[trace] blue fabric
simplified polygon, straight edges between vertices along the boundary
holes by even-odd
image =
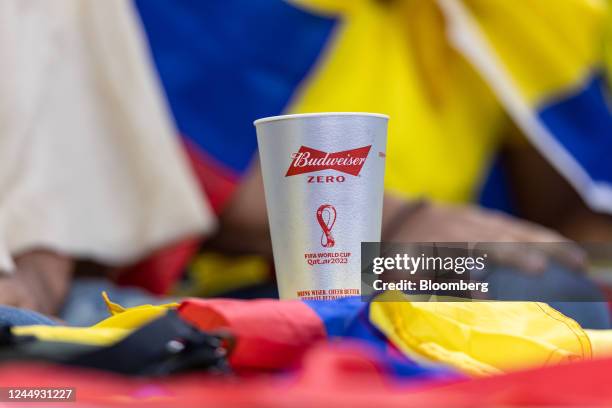
[[[390,373],[398,377],[406,377],[426,379],[439,378],[456,378],[462,375],[447,367],[436,365],[421,366],[398,351],[389,342],[383,333],[378,330],[369,320],[369,311],[370,303],[362,300],[361,297],[350,297],[331,301],[308,300],[304,302],[317,314],[324,324],[328,336],[332,339],[352,339],[362,341],[375,349],[375,357],[386,366]]]
[[[384,351],[390,346],[384,334],[377,329],[369,320],[369,312],[370,304],[362,300],[361,297],[349,297],[331,301],[309,300],[304,302],[314,310],[321,319],[325,326],[327,335],[331,338],[352,338],[366,341],[379,350]]]
[[[612,183],[612,167],[609,162],[612,155],[612,110],[607,99],[609,94],[603,73],[597,72],[589,80],[584,87],[574,94],[561,98],[548,104],[540,110],[539,117],[555,137],[580,164],[595,181]]]
[[[24,309],[20,309],[9,306],[0,305],[0,325],[22,326],[29,325],[56,325],[57,323],[42,314]]]
[[[501,156],[497,155],[492,162],[480,191],[478,199],[478,203],[484,207],[500,210],[513,215],[517,215],[516,207],[511,190],[511,185],[506,168],[504,168]]]
[[[363,311],[369,308],[367,303],[362,301],[360,297],[348,297],[332,301],[310,300],[305,300],[304,303],[314,310],[324,323],[328,337],[337,337],[344,336],[357,318]]]
[[[281,0],[254,1],[244,0],[203,1],[199,0],[135,0],[148,37],[152,54],[180,132],[213,157],[239,173],[247,168],[256,149],[255,131],[252,122],[259,117],[281,114],[298,85],[305,77],[317,59],[335,25],[335,19],[310,14]]]
[[[609,161],[612,156],[612,113],[610,105],[611,96],[603,72],[596,72],[586,81],[585,86],[573,93],[559,97],[543,106],[538,113],[539,118],[555,138],[592,178],[596,182],[612,185],[612,166]],[[501,161],[497,158],[490,168],[479,197],[479,203],[486,207],[501,210],[511,214],[517,214],[516,209],[513,204],[513,199],[508,178],[504,171]]]

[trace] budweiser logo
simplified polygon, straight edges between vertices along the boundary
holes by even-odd
[[[298,152],[291,155],[292,161],[285,176],[290,176],[328,169],[335,170],[355,176],[359,174],[365,162],[372,145],[368,145],[360,148],[333,153],[329,153],[304,146],[301,146]]]

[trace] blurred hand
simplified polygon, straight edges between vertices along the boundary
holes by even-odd
[[[27,282],[20,278],[20,274],[16,273],[15,275],[0,278],[0,304],[21,308],[39,311],[38,305],[34,295],[28,288]]]
[[[496,245],[491,255],[493,260],[510,266],[514,266],[523,271],[537,273],[546,269],[549,260],[553,259],[573,269],[582,269],[585,263],[585,255],[579,248],[562,236],[541,226],[517,219],[504,214],[480,209],[474,206],[457,207],[432,204],[423,204],[411,211],[404,211],[409,202],[386,192],[383,213],[383,236],[385,241],[406,242],[464,242],[479,243],[498,242],[521,243],[566,243],[562,245]],[[219,250],[250,253],[257,252],[271,257],[272,253],[263,190],[263,183],[259,163],[255,161],[221,216],[218,235],[209,241],[209,245]]]
[[[540,273],[547,269],[549,261],[553,260],[575,270],[584,269],[586,257],[583,251],[561,235],[536,224],[521,220],[499,212],[486,210],[473,206],[447,206],[429,203],[423,203],[406,212],[406,216],[402,217],[402,209],[406,208],[407,202],[387,194],[385,198],[385,205],[383,221],[383,236],[385,241],[404,242],[434,242],[507,243],[564,243],[560,245],[492,245],[487,247],[487,252],[493,261],[506,265],[515,267],[527,273]]]
[[[0,304],[33,310],[48,315],[53,315],[57,313],[69,288],[73,264],[71,259],[53,252],[41,250],[35,250],[23,254],[16,258],[17,270],[11,275],[0,277]]]

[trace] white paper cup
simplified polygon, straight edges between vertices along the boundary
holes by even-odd
[[[360,295],[360,246],[362,241],[380,241],[388,116],[379,114],[365,113],[322,113],[279,116],[255,120],[270,229],[272,240],[277,281],[281,299],[335,299],[341,297]]]

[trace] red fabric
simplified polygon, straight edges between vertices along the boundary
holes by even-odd
[[[326,338],[325,328],[322,322],[313,310],[300,301],[256,300],[247,301],[223,299],[212,300],[190,299],[183,302],[179,308],[179,314],[185,319],[203,330],[228,329],[238,340],[230,361],[234,368],[275,369],[287,368],[299,361],[305,351],[315,343]]]
[[[335,408],[346,406],[357,407],[371,407],[374,403],[393,401],[392,395],[400,390],[407,390],[385,374],[384,369],[368,356],[370,349],[354,344],[336,345],[320,343],[309,351],[297,375],[270,375],[250,376],[245,378],[212,376],[200,373],[169,377],[164,379],[138,379],[97,371],[67,367],[24,364],[13,364],[0,367],[0,385],[10,387],[76,387],[77,401],[69,406],[120,406],[133,404],[164,407],[173,406],[187,407],[196,406],[235,407],[324,407],[333,404]]]
[[[238,175],[211,157],[188,140],[186,138],[182,138],[186,153],[199,184],[216,214],[219,214],[227,203],[239,183],[239,179]]]
[[[128,268],[119,271],[117,282],[122,285],[133,286],[138,286],[146,289],[155,294],[163,295],[167,293],[175,282],[180,278],[187,264],[197,252],[201,244],[201,238],[191,238],[165,247],[158,250],[142,261]]]
[[[405,385],[390,377],[368,357],[368,350],[361,347],[323,344],[314,348],[306,355],[301,372],[297,376],[269,375],[241,379],[233,377],[228,379],[202,374],[192,374],[161,379],[131,378],[93,371],[65,367],[16,364],[0,366],[0,386],[5,387],[77,387],[77,403],[65,404],[72,406],[119,406],[130,405],[164,407],[173,406],[190,407],[200,406],[292,408],[309,407],[401,407],[405,408],[418,407],[444,408],[456,407],[507,406],[545,406],[606,407],[612,406],[612,389],[609,385],[609,376],[612,371],[612,359],[588,361],[486,378],[448,382],[429,382]]]

